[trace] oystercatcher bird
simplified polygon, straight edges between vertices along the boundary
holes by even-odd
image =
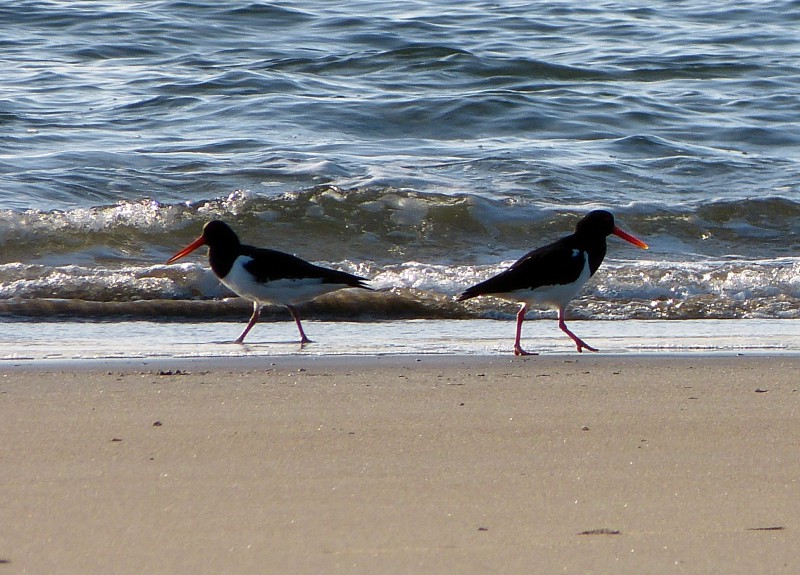
[[[611,213],[604,210],[595,210],[583,217],[577,224],[574,233],[550,244],[531,251],[503,272],[465,290],[457,299],[461,301],[484,295],[489,295],[522,304],[516,316],[516,337],[514,347],[514,355],[537,355],[523,350],[520,343],[522,324],[529,305],[547,305],[558,309],[559,327],[576,343],[578,353],[585,349],[595,352],[599,351],[587,344],[567,328],[565,321],[565,307],[600,266],[606,254],[606,237],[613,234],[643,249],[648,249],[647,244],[618,228]]]
[[[303,329],[298,313],[294,306],[330,292],[349,287],[370,289],[365,283],[367,279],[341,271],[318,266],[290,254],[274,250],[259,248],[242,244],[233,230],[225,222],[214,220],[205,224],[202,235],[167,261],[168,265],[204,245],[208,246],[209,263],[214,273],[224,285],[241,297],[253,301],[254,309],[248,324],[235,343],[243,343],[245,337],[258,320],[263,304],[283,305],[289,310],[297,325],[301,338],[301,344],[310,343]]]

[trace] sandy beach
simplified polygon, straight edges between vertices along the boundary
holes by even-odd
[[[612,356],[572,354],[534,357],[303,357],[54,364],[0,366],[0,574],[397,573],[796,573],[800,562],[800,429],[798,425],[800,356]]]

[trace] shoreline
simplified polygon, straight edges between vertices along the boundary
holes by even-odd
[[[264,367],[262,358],[229,358],[217,363],[191,361],[182,366],[119,364],[82,368],[5,370],[0,378],[0,427],[5,441],[0,456],[0,573],[432,573],[635,573],[648,572],[711,573],[794,572],[800,512],[800,431],[794,423],[800,405],[799,356],[604,356],[580,354],[520,358],[493,356],[275,357]]]
[[[729,363],[739,359],[761,361],[765,360],[788,361],[800,360],[800,351],[703,351],[616,353],[564,352],[518,357],[510,353],[501,353],[477,355],[432,353],[428,354],[301,354],[164,357],[122,357],[55,359],[0,359],[0,373],[88,373],[110,371],[123,373],[161,371],[253,372],[273,370],[277,367],[303,369],[311,368],[344,371],[355,369],[396,369],[415,364],[422,364],[429,368],[450,368],[454,363],[474,370],[482,366],[535,362],[547,367],[560,363],[567,364],[589,362],[626,364],[631,361],[649,363],[658,368],[673,362]]]

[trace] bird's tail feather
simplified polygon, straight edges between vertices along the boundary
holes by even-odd
[[[456,299],[456,301],[462,301],[476,297],[482,294],[479,288],[480,284],[478,284],[469,288],[461,293]]]

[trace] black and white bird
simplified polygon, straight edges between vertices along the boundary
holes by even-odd
[[[240,344],[258,320],[262,306],[266,304],[283,305],[289,310],[297,325],[303,345],[310,342],[303,329],[298,313],[294,306],[330,292],[345,288],[356,288],[371,289],[364,283],[369,280],[345,272],[319,266],[287,253],[242,244],[233,230],[224,222],[215,219],[204,226],[202,235],[167,261],[169,265],[204,245],[208,246],[209,262],[212,270],[222,283],[236,294],[253,302],[253,312],[248,324],[236,341]]]
[[[574,233],[555,242],[529,252],[506,270],[465,290],[457,299],[461,301],[484,295],[489,295],[522,304],[517,314],[514,355],[536,355],[523,350],[520,343],[522,323],[529,306],[538,305],[551,306],[558,309],[559,327],[576,343],[578,353],[583,350],[596,351],[568,329],[565,322],[565,308],[600,266],[606,254],[606,237],[613,234],[643,249],[648,249],[647,244],[618,228],[611,213],[604,210],[593,210],[577,223]]]

